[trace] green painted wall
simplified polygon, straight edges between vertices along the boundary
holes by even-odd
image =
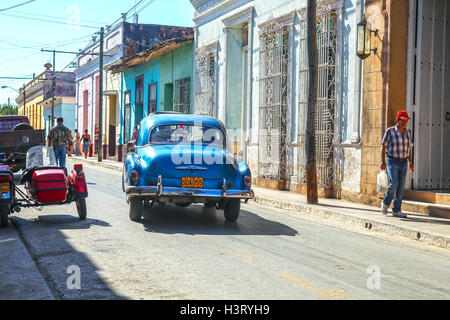
[[[160,73],[159,98],[160,96],[159,104],[160,110],[173,111],[165,109],[168,108],[173,107],[173,101],[166,101],[169,97],[171,92],[166,92],[165,88],[170,88],[170,86],[166,86],[166,84],[173,84],[173,93],[175,93],[175,81],[182,78],[190,77],[190,100],[191,114],[193,109],[193,80],[194,58],[194,47],[193,42],[164,55],[160,59]]]

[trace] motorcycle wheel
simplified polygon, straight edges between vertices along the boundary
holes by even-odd
[[[76,201],[77,209],[80,220],[85,220],[87,216],[86,199],[84,198]]]
[[[0,208],[0,227],[3,228],[7,228],[8,226],[9,220],[8,222],[9,211],[9,207],[7,206],[3,206],[1,207]]]

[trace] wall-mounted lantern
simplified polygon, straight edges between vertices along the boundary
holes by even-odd
[[[371,48],[371,33],[374,33],[376,37],[378,34],[378,29],[371,30],[369,23],[365,18],[359,23],[357,25],[357,56],[363,59],[369,57],[372,53],[376,54],[378,48]]]

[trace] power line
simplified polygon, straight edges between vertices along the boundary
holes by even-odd
[[[12,17],[25,19],[30,20],[39,21],[43,22],[59,24],[77,26],[87,28],[98,29],[98,27],[86,25],[79,24],[75,24],[67,22],[54,21],[36,18],[28,17],[21,16],[8,14],[2,13],[0,13],[0,15]]]
[[[46,15],[41,14],[31,13],[20,11],[14,11],[14,10],[10,12],[12,13],[22,15],[27,15],[39,17],[49,18],[63,20],[67,21],[67,17],[62,17]],[[89,23],[97,24],[100,25],[104,25],[105,23],[97,21],[81,19],[79,19],[79,21],[83,21]]]
[[[30,0],[25,2],[24,2],[10,7],[2,9],[0,9],[0,13],[1,12],[11,9],[26,5],[26,4],[37,1],[35,0]]]

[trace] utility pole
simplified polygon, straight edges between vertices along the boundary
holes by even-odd
[[[51,116],[51,128],[55,127],[54,126],[54,114],[55,92],[55,86],[56,82],[55,77],[53,74],[52,85],[52,99]]]
[[[23,88],[23,93],[24,97],[23,100],[24,106],[23,111],[23,115],[26,115],[26,92],[25,90],[26,86],[24,83]]]
[[[104,60],[103,62],[104,56],[104,28],[102,27],[100,31],[100,45],[99,68],[99,112],[99,123],[98,146],[98,162],[102,162],[102,152],[103,150],[102,143],[103,137],[102,139],[103,125],[103,71],[104,65],[103,67]]]
[[[318,64],[317,33],[316,20],[316,0],[308,0],[307,5],[307,42],[308,52],[309,74],[309,90],[306,125],[306,139],[305,143],[306,151],[306,169],[307,191],[307,204],[317,204],[318,200],[317,179],[316,160],[316,109],[317,100]]]
[[[52,110],[51,128],[55,127],[54,126],[54,116],[55,98],[55,89],[56,85],[55,72],[56,68],[55,67],[56,53],[54,49],[53,51],[53,70],[52,89]]]

